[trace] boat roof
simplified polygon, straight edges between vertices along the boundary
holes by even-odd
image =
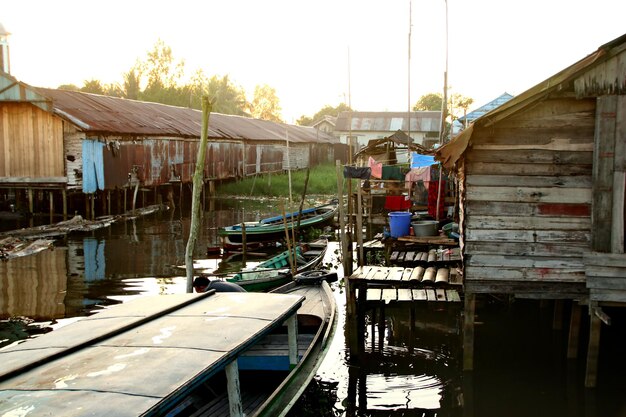
[[[202,294],[179,294],[144,297],[119,305],[37,338],[0,350],[0,360],[4,364],[0,373],[0,411],[3,415],[28,411],[40,415],[48,413],[69,416],[135,416],[145,413],[158,413],[170,403],[175,403],[188,391],[220,370],[251,346],[296,313],[305,298],[299,295],[260,293],[209,293]]]

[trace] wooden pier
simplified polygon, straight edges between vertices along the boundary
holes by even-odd
[[[378,316],[380,321],[384,321],[384,314],[385,306],[391,304],[403,304],[411,309],[412,317],[411,321],[414,322],[415,306],[424,303],[452,304],[457,308],[461,309],[462,280],[455,267],[447,265],[426,265],[411,267],[396,267],[366,266],[360,267],[346,280],[349,343],[351,354],[351,359],[357,359],[365,350],[365,316],[370,310],[373,317]],[[372,341],[372,345],[376,345],[376,341]],[[380,339],[378,344],[384,342]]]

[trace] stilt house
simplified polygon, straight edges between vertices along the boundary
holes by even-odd
[[[601,320],[610,323],[610,317],[602,310],[603,306],[626,306],[626,256],[624,252],[625,219],[626,111],[626,34],[602,46],[591,54],[478,119],[458,136],[437,151],[437,158],[449,168],[456,167],[460,188],[460,220],[466,298],[464,364],[466,369],[473,368],[473,322],[475,295],[498,293],[532,298],[573,301],[568,355],[575,358],[581,305],[588,305],[591,319],[586,386],[595,386]]]
[[[190,184],[194,173],[200,135],[202,113],[197,110],[72,91],[36,88],[18,81],[10,75],[0,71],[0,199],[7,200],[20,197],[29,204],[28,211],[33,212],[33,201],[48,201],[51,213],[54,207],[63,207],[63,212],[119,212],[122,200],[126,202],[125,191],[138,187],[144,192],[154,191],[154,203],[164,194],[182,193],[184,184]],[[210,190],[216,181],[290,169],[299,169],[325,162],[334,162],[335,146],[340,142],[330,134],[308,127],[291,125],[243,117],[213,113],[210,117],[209,132],[204,173],[204,179]],[[95,209],[89,200],[95,197],[103,202]],[[111,200],[117,201],[117,209],[111,209]]]

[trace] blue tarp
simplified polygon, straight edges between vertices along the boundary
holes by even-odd
[[[430,155],[422,155],[412,151],[411,156],[411,168],[416,168],[433,165],[435,162],[434,156]]]
[[[97,190],[104,190],[104,179],[103,152],[105,144],[100,142],[86,139],[82,143],[83,175],[82,179],[83,183],[83,193],[93,193]]]

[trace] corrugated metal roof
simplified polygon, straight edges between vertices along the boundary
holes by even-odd
[[[335,128],[335,131],[347,132],[348,130],[359,131],[394,132],[398,130],[408,131],[408,122],[409,116],[408,112],[352,112],[346,111],[339,114]],[[441,113],[437,111],[419,111],[410,113],[410,120],[411,124],[410,129],[413,132],[438,132],[440,127]]]
[[[202,112],[194,109],[177,107],[156,103],[138,101],[73,91],[39,88],[34,89],[42,95],[52,99],[54,113],[78,126],[82,130],[95,134],[180,137],[191,138],[199,138],[201,130]],[[338,143],[337,138],[310,127],[291,125],[239,116],[211,113],[209,125],[209,138],[217,139],[256,140],[284,142],[286,138],[295,143]]]
[[[458,118],[458,120],[463,123],[466,118],[470,123],[471,122],[492,110],[502,105],[512,99],[513,95],[505,92],[500,96],[488,103],[472,111],[466,115]]]

